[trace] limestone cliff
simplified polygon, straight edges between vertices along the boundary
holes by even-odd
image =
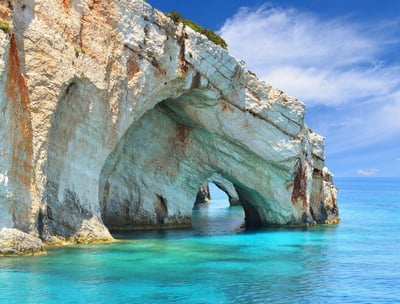
[[[100,0],[17,0],[0,2],[0,20],[11,27],[12,31],[0,31],[0,228],[14,228],[47,241],[63,238],[81,242],[108,240],[112,238],[107,228],[174,227],[190,225],[192,208],[199,185],[216,173],[233,187],[243,205],[247,222],[261,224],[312,224],[338,221],[336,190],[330,173],[325,167],[323,138],[310,132],[304,122],[305,107],[303,103],[259,80],[225,50],[215,45],[204,36],[183,25],[175,25],[170,19],[141,0],[104,1]]]

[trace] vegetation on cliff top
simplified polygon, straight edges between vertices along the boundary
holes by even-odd
[[[167,16],[173,20],[175,24],[183,23],[185,26],[189,26],[190,27],[197,32],[198,32],[204,35],[211,41],[225,49],[227,49],[227,43],[219,36],[213,31],[208,29],[204,29],[203,27],[192,21],[184,18],[181,15],[181,14],[175,11],[173,11],[166,14],[166,16]]]
[[[1,20],[0,21],[0,30],[1,30],[7,34],[11,34],[12,32],[12,27],[7,23]]]

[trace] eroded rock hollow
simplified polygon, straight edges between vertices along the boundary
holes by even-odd
[[[0,3],[0,18],[6,26],[0,33],[0,154],[0,228],[14,228],[49,242],[59,239],[87,242],[112,239],[108,229],[128,229],[190,226],[193,203],[200,185],[208,179],[218,178],[234,190],[243,206],[247,222],[257,224],[306,224],[336,222],[338,218],[335,187],[330,173],[325,166],[323,137],[309,131],[304,122],[305,107],[303,103],[259,80],[225,50],[209,41],[206,37],[181,24],[177,25],[170,19],[141,0],[130,1],[50,0],[20,0]]]

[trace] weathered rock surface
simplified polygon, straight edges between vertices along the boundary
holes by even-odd
[[[243,205],[248,222],[264,224],[304,224],[331,222],[338,220],[336,193],[331,174],[325,168],[323,137],[310,133],[304,122],[305,104],[259,80],[226,51],[210,42],[207,38],[182,25],[177,26],[168,18],[141,0],[102,1],[80,0],[61,1],[49,0],[0,2],[0,19],[14,27],[12,35],[0,31],[0,121],[0,227],[14,228],[49,241],[54,236],[79,241],[107,240],[112,238],[107,228],[130,229],[145,227],[176,227],[190,225],[192,207],[199,185],[217,173],[232,185]]]
[[[0,256],[17,255],[31,255],[44,252],[44,247],[41,239],[13,228],[3,228],[0,232]]]

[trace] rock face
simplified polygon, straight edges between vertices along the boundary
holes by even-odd
[[[44,248],[42,240],[36,237],[13,228],[3,228],[0,232],[0,256],[19,255],[31,255],[39,253],[44,252]]]
[[[15,228],[46,240],[58,237],[81,241],[107,240],[112,238],[107,228],[124,229],[151,227],[176,227],[190,225],[193,203],[199,186],[216,173],[233,187],[243,205],[247,222],[263,224],[311,224],[337,221],[336,189],[332,181],[332,176],[325,167],[323,138],[310,132],[304,122],[305,104],[259,80],[225,50],[215,45],[205,37],[182,25],[175,25],[170,19],[140,0],[102,1],[80,0],[18,0],[0,3],[0,20],[13,26],[12,34],[0,31],[0,192],[0,227]]]

